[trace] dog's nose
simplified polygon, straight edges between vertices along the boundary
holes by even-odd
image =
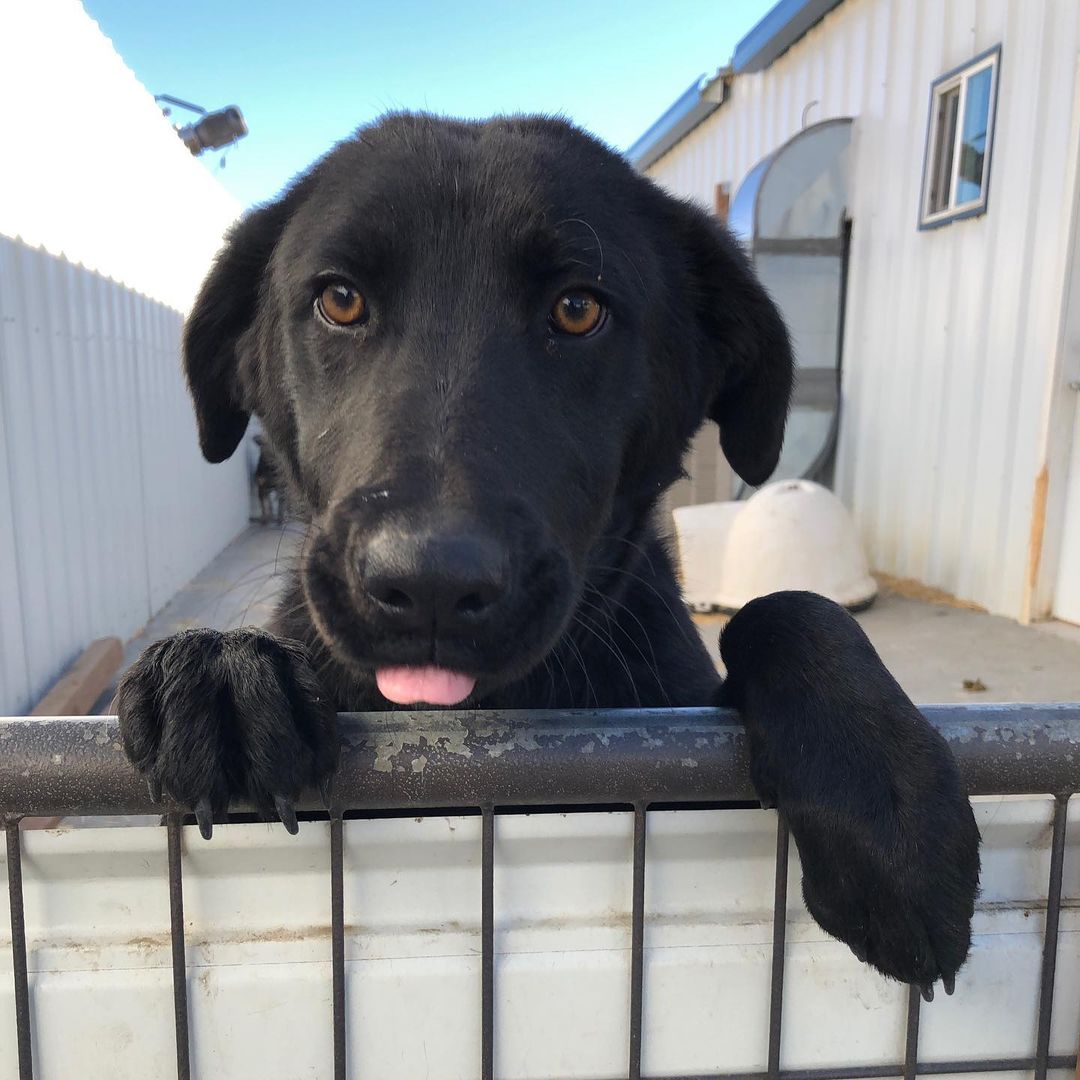
[[[369,541],[362,555],[360,584],[391,625],[403,630],[467,631],[476,629],[491,613],[507,589],[508,558],[502,546],[492,538],[479,532],[463,531],[436,533],[408,532],[391,528],[381,530]]]

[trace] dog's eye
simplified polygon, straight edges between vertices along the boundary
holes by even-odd
[[[353,286],[343,281],[336,281],[325,286],[316,301],[319,312],[327,321],[340,326],[356,325],[364,320],[367,314],[367,306],[364,296]]]
[[[562,333],[579,336],[586,335],[597,329],[603,321],[605,310],[598,298],[590,292],[583,290],[575,290],[564,293],[559,297],[551,311],[549,318],[553,327]]]

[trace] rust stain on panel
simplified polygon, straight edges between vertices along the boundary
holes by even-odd
[[[1047,491],[1050,486],[1050,472],[1045,464],[1035,478],[1035,491],[1031,499],[1031,533],[1027,545],[1027,595],[1025,599],[1025,607],[1030,607],[1032,594],[1039,579],[1039,567],[1042,562],[1042,540],[1047,524]]]

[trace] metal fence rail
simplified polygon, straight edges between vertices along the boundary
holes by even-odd
[[[329,807],[333,1037],[335,1080],[347,1076],[342,819],[349,812],[460,810],[481,813],[481,1057],[483,1080],[494,1078],[494,840],[496,815],[526,808],[628,809],[634,812],[628,1077],[641,1080],[646,829],[648,808],[755,801],[749,780],[746,740],[734,714],[712,709],[494,713],[389,713],[341,715],[343,752]],[[1076,1069],[1077,1057],[1049,1055],[1064,858],[1068,799],[1080,786],[1080,706],[1074,705],[931,706],[923,711],[951,745],[971,795],[1048,794],[1055,799],[1036,1040],[1030,1057],[924,1062],[918,1058],[921,996],[913,986],[908,999],[905,1059],[892,1064],[785,1070],[781,1061],[789,833],[778,825],[767,1067],[765,1072],[712,1074],[680,1080],[829,1080],[1030,1070],[1040,1080],[1051,1070]],[[116,718],[0,719],[0,810],[6,825],[19,1080],[33,1078],[19,818],[24,815],[133,815],[159,812],[121,753]],[[173,807],[167,817],[177,1077],[190,1077],[180,809]],[[319,812],[322,802],[313,798],[301,806]]]

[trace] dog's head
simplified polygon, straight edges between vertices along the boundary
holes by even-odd
[[[793,374],[786,328],[737,244],[706,214],[666,195],[598,141],[558,119],[515,118],[469,123],[395,114],[340,144],[274,203],[252,212],[236,226],[201,291],[186,327],[184,353],[205,457],[221,462],[235,451],[252,412],[259,416],[291,492],[290,506],[305,508],[313,530],[301,573],[312,621],[335,655],[393,700],[449,704],[519,677],[542,660],[564,630],[603,544],[638,527],[679,472],[688,441],[707,417],[718,422],[724,451],[738,474],[755,485],[770,476],[780,450]]]

